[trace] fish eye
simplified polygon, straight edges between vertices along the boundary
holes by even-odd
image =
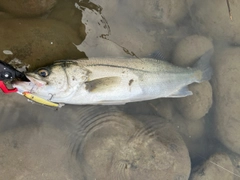
[[[37,72],[39,76],[44,77],[46,77],[50,74],[48,70],[46,69],[39,69]]]

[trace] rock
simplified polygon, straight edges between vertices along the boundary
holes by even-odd
[[[98,11],[86,8],[82,12],[82,21],[85,26],[86,30],[86,37],[82,43],[78,45],[78,49],[85,52],[88,57],[146,57],[153,52],[157,50],[161,49],[161,44],[156,39],[155,34],[151,34],[147,29],[143,27],[142,22],[136,21],[135,23],[135,16],[131,13],[122,14],[119,17],[118,14],[113,14],[115,15],[105,17]],[[118,7],[119,11],[126,11],[126,5],[119,5]]]
[[[197,139],[193,139],[185,137],[183,137],[186,145],[188,149],[190,158],[191,158],[191,163],[192,167],[202,164],[202,162],[206,160],[206,158],[214,152],[215,152],[215,146],[220,144],[209,144],[213,142],[209,141],[209,137],[207,137],[207,134],[203,134],[203,136]]]
[[[213,44],[212,44],[211,40],[203,36],[195,35],[191,35],[193,36],[189,36],[181,40],[177,45],[174,51],[172,62],[176,65],[186,67],[193,65],[204,53],[213,48]]]
[[[49,18],[61,21],[67,24],[72,27],[75,31],[80,32],[81,36],[85,35],[85,28],[81,20],[82,18],[82,12],[78,9],[75,6],[76,1],[74,0],[60,0],[52,10],[49,14],[48,17]],[[64,13],[64,17],[63,15]]]
[[[142,0],[140,0],[135,1],[131,1],[132,8],[133,7],[140,6],[136,10],[137,15],[144,18],[146,20],[151,22],[155,24],[163,24],[167,26],[172,26],[174,25],[181,20],[186,16],[188,11],[186,3],[186,0],[170,0],[172,1],[166,0],[154,0],[146,1]]]
[[[74,127],[78,127],[77,131],[72,133],[72,137],[76,139],[74,142],[72,152],[82,164],[87,179],[93,179],[97,178],[106,180],[111,179],[136,179],[141,180],[150,179],[152,180],[161,178],[164,179],[188,179],[190,168],[190,161],[186,147],[181,137],[169,123],[166,123],[162,118],[147,116],[142,116],[134,118],[106,106],[94,107],[86,107],[86,109],[80,112],[74,111],[74,115],[79,118],[78,124]],[[70,111],[65,113],[71,114],[71,108]]]
[[[9,0],[1,0],[0,3],[0,7],[7,12],[8,12],[15,15],[23,17],[30,16],[36,16],[41,15],[48,12],[51,8],[52,9],[57,2],[57,0]]]
[[[123,106],[121,106],[121,109],[126,113],[132,115],[157,115],[163,118],[168,120],[172,119],[172,115],[174,108],[173,104],[171,103],[171,99],[165,98],[162,98],[158,99],[147,101],[138,102],[128,103]]]
[[[214,111],[214,116],[217,138],[227,147],[231,150],[239,154],[240,154],[240,113],[239,109],[240,105],[240,85],[239,87],[240,81],[240,63],[239,59],[240,53],[240,48],[236,47],[228,48],[219,51],[216,56],[214,63],[214,74],[212,82],[213,86],[214,98],[215,102]]]
[[[211,156],[205,163],[191,174],[190,180],[197,180],[216,179],[233,180],[234,178],[233,171],[234,173],[234,168],[232,163],[228,155],[224,154],[215,154]]]
[[[29,102],[26,100],[28,99],[23,96],[18,94],[19,93],[5,94],[1,92],[0,93],[1,100],[0,107],[0,111],[1,115],[0,122],[0,134],[5,131],[13,129],[17,127],[21,127],[25,125],[35,125],[50,124],[56,128],[61,129],[65,129],[69,128],[68,125],[71,118],[71,114],[67,114],[63,112],[65,110],[56,112],[54,108],[51,108],[34,103]],[[67,107],[65,109],[69,107],[67,105]],[[72,108],[71,106],[68,108]],[[81,106],[78,107],[81,108]],[[64,120],[67,119],[66,121]]]
[[[4,20],[5,19],[10,19],[14,18],[14,16],[8,13],[7,13],[0,11],[0,21]]]
[[[154,107],[152,106],[151,101],[142,101],[144,102],[140,102],[128,103],[122,106],[121,107],[122,110],[126,113],[132,115],[151,115],[155,113],[156,115],[156,111]]]
[[[232,152],[228,152],[228,155],[230,158],[234,167],[234,172],[232,172],[234,176],[234,180],[238,180],[240,177],[240,156],[238,154],[234,153],[231,151]]]
[[[208,112],[212,105],[212,88],[209,82],[203,82],[198,84],[196,83],[189,85],[189,90],[193,92],[193,95],[182,98],[175,99],[173,100],[176,108],[186,119],[191,120],[197,120],[203,118]]]
[[[121,6],[122,6],[121,2],[118,1],[120,0],[113,0],[109,1],[101,0],[91,0],[92,4],[93,5],[94,5],[98,8],[99,8],[103,16],[107,18],[109,20],[113,20],[108,18],[114,18],[114,16],[124,15],[123,14],[121,10]]]
[[[166,98],[162,98],[154,100],[153,100],[149,102],[150,105],[153,110],[155,110],[155,114],[157,114],[159,116],[165,118],[163,119],[171,120],[173,117],[174,112],[172,111],[175,111],[172,99]]]
[[[61,130],[58,130],[49,126],[42,126],[40,127],[27,125],[29,126],[23,126],[0,133],[0,169],[1,179],[30,179],[49,180],[56,179],[60,180],[73,179],[84,179],[81,174],[79,166],[75,159],[71,158],[71,154],[69,153],[66,138]]]
[[[128,24],[123,25],[121,24],[116,24],[113,26],[111,26],[111,30],[112,36],[111,34],[110,38],[119,45],[126,48],[129,52],[129,53],[133,52],[138,57],[146,57],[153,52],[158,50],[161,49],[161,45],[159,41],[158,43],[154,34],[152,35],[145,29],[144,28],[140,28],[138,24],[135,24],[131,26]],[[128,30],[126,32],[125,28],[126,29]]]
[[[87,57],[124,57],[126,54],[121,46],[120,46],[116,43],[109,40],[104,39],[104,37],[108,37],[110,34],[110,27],[108,23],[108,19],[106,20],[99,11],[94,10],[87,8],[85,8],[82,12],[82,22],[85,26],[85,28],[86,36],[84,40],[81,44],[77,44],[77,48],[81,51],[84,51]],[[81,10],[81,7],[79,7],[79,10]],[[115,22],[114,25],[116,24]]]
[[[171,120],[173,115],[173,111],[175,110],[173,105],[171,99],[167,98],[161,98],[159,99],[152,100],[150,101],[136,102],[132,103],[128,103],[123,106],[121,106],[121,108],[125,113],[133,115],[157,115],[165,119],[170,120]]]
[[[239,30],[240,26],[240,19],[238,18],[240,15],[240,10],[239,12],[240,5],[240,1],[229,1],[233,20],[231,20],[228,13],[228,9],[226,1],[212,0],[211,1],[207,0],[202,0],[200,1],[193,1],[193,5],[190,9],[192,20],[193,25],[198,32],[202,34],[208,35],[212,37],[216,40],[222,40],[233,43],[240,43],[240,34]]]
[[[207,138],[206,139],[205,120],[204,118],[194,121],[190,121],[186,119],[182,116],[176,112],[173,112],[173,115],[170,121],[171,124],[175,127],[178,132],[182,137],[188,149],[190,157],[191,157],[191,163],[195,163],[196,162],[198,163],[202,161],[202,156],[204,157],[208,156],[211,152],[211,147],[209,146],[209,142]]]
[[[186,119],[193,120],[197,120],[203,117],[209,110],[212,105],[212,88],[209,82],[203,82],[198,84],[196,83],[189,85],[189,90],[193,91],[193,95],[187,97],[175,99],[173,100],[176,108]],[[203,36],[193,35],[194,36],[189,36],[178,43],[177,46],[174,51],[173,62],[175,64],[179,66],[188,67],[194,65],[204,53],[213,48],[213,44],[210,40]]]
[[[188,140],[192,141],[196,140],[200,138],[204,135],[205,131],[205,120],[204,118],[196,120],[197,121],[189,121],[183,117],[179,114],[178,113],[174,113],[173,118],[172,116],[171,122],[181,135],[183,136],[184,140]]]
[[[201,138],[204,135],[205,131],[205,120],[206,119],[202,118],[196,121],[191,121],[187,123],[187,131],[190,139],[191,138],[193,140]]]
[[[15,58],[21,61],[23,65],[30,65],[30,70],[34,70],[42,66],[45,66],[52,63],[57,60],[68,59],[76,59],[84,57],[84,53],[78,51],[74,44],[77,44],[81,42],[81,38],[78,34],[65,24],[58,21],[53,20],[35,19],[8,19],[0,21],[0,59],[4,60],[8,62]],[[14,54],[12,55],[4,54],[3,50],[9,50]]]

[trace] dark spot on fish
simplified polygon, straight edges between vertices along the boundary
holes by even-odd
[[[72,75],[72,80],[75,81],[77,79],[73,76]]]
[[[130,81],[129,79],[129,86],[131,86],[134,81],[132,78]]]
[[[91,91],[95,88],[94,83],[90,83],[86,82],[85,85],[85,89],[90,92]]]

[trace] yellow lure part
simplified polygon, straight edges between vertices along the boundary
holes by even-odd
[[[28,92],[23,92],[23,95],[30,100],[31,100],[40,104],[41,104],[53,107],[58,107],[56,108],[60,107],[60,105],[56,103],[54,103],[50,101],[48,101],[44,99],[34,95]]]

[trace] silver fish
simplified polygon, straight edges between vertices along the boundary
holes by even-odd
[[[210,80],[212,73],[212,69],[210,65],[210,61],[213,51],[209,50],[200,58],[193,68],[186,68],[178,67],[164,61],[149,58],[137,59],[115,58],[116,59],[104,58],[93,58],[86,60],[73,60],[59,61],[50,66],[41,68],[34,72],[26,74],[31,82],[15,82],[13,86],[23,91],[27,91],[34,95],[53,102],[68,104],[83,105],[97,104],[106,105],[118,105],[132,102],[148,100],[165,97],[183,97],[192,95],[192,92],[188,89],[187,85],[197,82],[198,83]]]

